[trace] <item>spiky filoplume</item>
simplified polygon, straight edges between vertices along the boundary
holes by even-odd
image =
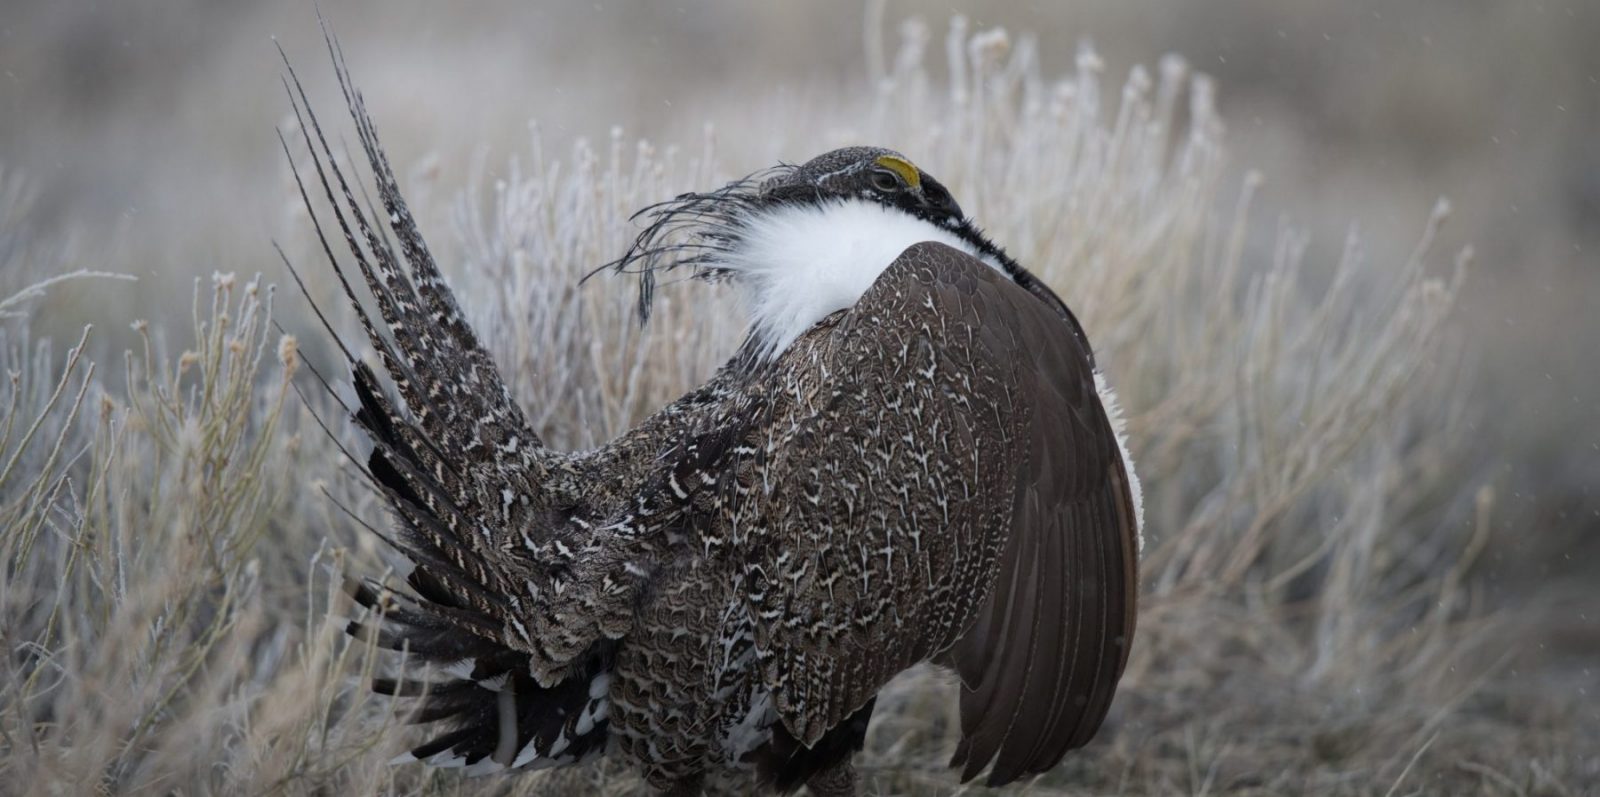
[[[401,590],[365,580],[348,585],[357,603],[382,611],[349,630],[412,657],[415,679],[376,679],[374,690],[420,701],[413,718],[440,730],[406,757],[478,771],[560,765],[609,750],[639,766],[652,786],[677,792],[811,787],[815,793],[853,793],[850,757],[862,745],[877,691],[902,670],[929,660],[960,675],[962,739],[955,758],[965,780],[988,768],[991,785],[1044,771],[1091,738],[1106,714],[1132,638],[1137,580],[1138,489],[1081,329],[1063,302],[978,231],[940,184],[892,151],[852,147],[647,209],[651,222],[614,268],[641,272],[643,310],[654,271],[681,266],[738,283],[752,307],[751,337],[712,379],[609,444],[583,453],[544,448],[457,306],[403,201],[366,109],[330,36],[329,49],[383,208],[359,203],[291,69],[287,84],[316,178],[294,173],[308,207],[319,188],[378,313],[368,313],[313,211],[318,238],[399,401],[341,344],[356,385],[354,419],[374,444],[365,468],[397,520],[392,544],[414,564]]]

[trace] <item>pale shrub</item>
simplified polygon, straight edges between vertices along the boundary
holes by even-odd
[[[1470,558],[1480,550],[1493,495],[1461,477],[1473,466],[1456,442],[1472,410],[1449,388],[1455,348],[1446,325],[1460,271],[1428,266],[1433,227],[1405,262],[1369,265],[1353,240],[1338,264],[1303,264],[1304,240],[1289,227],[1267,235],[1250,209],[1257,178],[1229,179],[1210,83],[1173,58],[1131,75],[1115,102],[1103,98],[1100,61],[1085,47],[1068,77],[1041,76],[1034,42],[993,31],[971,35],[959,19],[945,40],[948,85],[924,68],[928,29],[908,22],[893,59],[872,51],[873,73],[860,90],[819,107],[748,104],[748,122],[683,150],[613,139],[603,153],[581,144],[564,160],[545,154],[539,140],[486,193],[471,185],[453,206],[454,238],[434,237],[464,302],[546,441],[572,447],[599,444],[705,377],[736,344],[741,326],[730,296],[712,285],[665,285],[650,326],[638,327],[632,284],[610,276],[579,279],[621,252],[634,232],[628,214],[652,201],[847,142],[895,146],[939,176],[996,238],[1075,306],[1123,400],[1149,511],[1141,625],[1123,690],[1103,738],[1035,787],[1152,793],[1225,791],[1378,793],[1429,773],[1431,789],[1471,772],[1419,763],[1428,747],[1450,745],[1490,774],[1554,783],[1579,776],[1580,757],[1557,752],[1528,769],[1493,720],[1455,721],[1464,701],[1495,672],[1478,654],[1485,626],[1467,612]],[[7,652],[0,683],[0,778],[27,791],[516,791],[541,777],[471,780],[382,763],[402,745],[390,706],[359,686],[367,667],[393,667],[341,636],[335,583],[350,557],[372,567],[385,556],[359,524],[387,522],[343,454],[362,445],[305,370],[307,353],[271,326],[271,289],[223,275],[196,289],[192,328],[173,357],[140,328],[120,387],[104,388],[79,344],[63,359],[16,317],[0,334],[0,366],[12,375],[0,406],[0,545],[7,561],[0,616]],[[924,670],[901,677],[881,700],[863,763],[874,789],[897,792],[953,788],[944,765],[956,737],[949,683]],[[639,790],[632,775],[599,768],[551,775],[545,786]],[[339,306],[313,246],[290,242],[322,306]],[[1,247],[8,273],[34,267],[18,248]],[[293,403],[296,378],[330,434]],[[419,201],[424,226],[446,214]],[[15,316],[27,304],[21,293],[0,307]],[[315,326],[294,329],[310,345]]]

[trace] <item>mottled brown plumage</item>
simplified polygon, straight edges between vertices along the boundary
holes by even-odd
[[[898,672],[931,660],[960,674],[962,739],[953,764],[996,785],[1047,769],[1090,739],[1106,714],[1132,638],[1137,586],[1137,496],[1098,388],[1089,345],[1063,302],[974,229],[940,185],[893,152],[857,147],[656,208],[656,221],[620,265],[692,265],[709,275],[742,279],[736,255],[760,214],[869,203],[928,226],[931,242],[906,246],[854,301],[808,325],[780,347],[757,335],[708,382],[605,447],[571,454],[543,448],[458,309],[404,204],[366,112],[329,42],[391,232],[356,201],[297,85],[290,91],[321,187],[380,317],[368,317],[326,238],[323,245],[400,400],[393,401],[374,373],[347,353],[360,401],[353,417],[373,441],[367,473],[389,501],[398,527],[392,543],[415,564],[404,591],[365,581],[349,586],[358,603],[385,611],[350,630],[411,654],[414,679],[376,681],[376,690],[420,700],[415,718],[440,732],[408,757],[478,771],[560,765],[608,751],[636,764],[655,787],[676,793],[810,787],[819,795],[854,792],[850,758],[861,746],[877,692]],[[702,243],[664,245],[662,236],[687,217]]]

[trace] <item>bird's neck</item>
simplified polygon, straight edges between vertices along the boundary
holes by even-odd
[[[737,244],[719,263],[741,288],[750,318],[752,336],[761,355],[770,358],[785,351],[802,333],[832,313],[852,307],[886,268],[910,246],[925,241],[939,242],[967,252],[1002,271],[1001,261],[951,230],[891,207],[864,200],[847,199],[781,206],[744,221]]]

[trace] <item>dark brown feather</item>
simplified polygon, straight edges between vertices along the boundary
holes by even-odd
[[[764,678],[787,730],[803,743],[813,743],[860,708],[895,674],[920,661],[937,658],[952,664],[962,678],[962,740],[954,761],[968,780],[992,765],[991,786],[1052,768],[1067,751],[1086,743],[1103,720],[1126,658],[1137,588],[1134,516],[1113,429],[1096,392],[1093,367],[1075,329],[1051,304],[955,248],[929,243],[908,248],[853,308],[804,335],[775,365],[774,419],[748,442],[772,451],[772,460],[740,477],[752,492],[723,525],[745,530],[746,593]],[[856,506],[863,484],[875,501]]]
[[[1089,352],[1043,304],[1013,300],[1011,286],[996,282],[995,298],[1015,313],[1012,324],[1021,340],[1032,342],[1015,351],[1019,364],[1016,375],[1032,411],[1023,438],[1030,452],[1016,483],[1017,495],[1006,556],[996,583],[1017,589],[1024,611],[991,595],[974,626],[955,647],[957,669],[963,680],[962,717],[968,736],[957,756],[965,780],[978,774],[994,755],[990,786],[1051,769],[1067,751],[1087,744],[1104,719],[1125,663],[1133,630],[1137,595],[1137,538],[1131,494],[1111,424],[1096,392]]]

